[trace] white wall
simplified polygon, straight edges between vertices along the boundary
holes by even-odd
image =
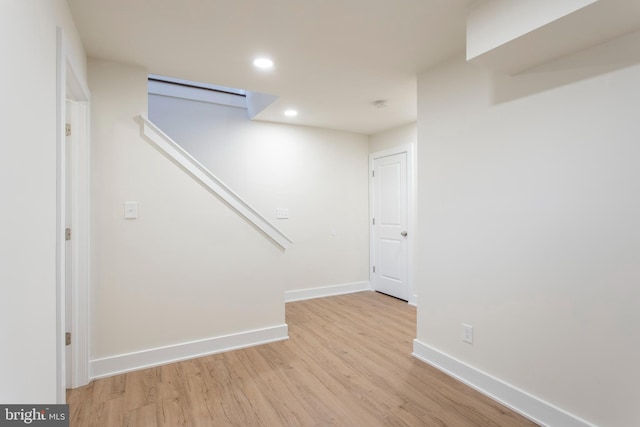
[[[560,2],[553,0],[520,0],[516,2],[508,0],[492,0],[485,2],[479,2],[472,7],[467,18],[467,58],[471,59],[527,34],[593,3],[598,0],[565,0]]]
[[[0,81],[0,101],[3,130],[3,140],[0,157],[0,193],[2,202],[0,220],[3,225],[0,242],[0,283],[2,290],[0,301],[0,403],[55,403],[57,399],[56,374],[56,138],[56,27],[61,27],[70,48],[69,55],[81,79],[85,79],[85,57],[65,0],[3,0],[0,6],[0,53],[4,59]]]
[[[318,257],[326,262],[324,275],[330,276],[334,254],[324,254],[333,247],[322,242],[308,249],[315,227],[306,225],[307,234],[297,232],[295,224],[289,229],[304,256],[302,262],[295,258],[297,252],[283,252],[139,136],[140,128],[134,117],[147,111],[146,70],[121,64],[92,60],[89,64],[90,87],[92,92],[92,201],[93,283],[92,360],[124,355],[128,353],[284,325],[284,287],[294,279],[300,282],[316,280],[314,263]],[[244,160],[230,157],[224,162],[235,162],[238,170],[253,169],[256,177],[275,186],[267,196],[254,189],[247,198],[260,208],[274,195],[285,201],[295,200],[290,206],[293,224],[301,217],[322,222],[305,210],[317,208],[312,200],[332,197],[332,192],[323,188],[318,194],[295,183],[283,189],[276,186],[273,179],[289,180],[290,170],[301,171],[295,178],[302,179],[305,169],[319,173],[313,164],[300,164],[279,160],[264,147],[252,146],[252,156]],[[294,128],[289,131],[283,130],[269,138],[262,136],[261,143],[293,148],[306,134]],[[313,153],[304,158],[326,165],[334,152],[312,144],[312,137],[297,151]],[[139,220],[123,220],[124,201],[138,201]],[[266,176],[264,161],[271,158],[278,163],[278,170],[271,170],[275,177]],[[335,168],[341,171],[343,160],[336,156]],[[247,178],[241,175],[235,183],[237,188]],[[238,146],[247,144],[246,140],[237,139]],[[269,126],[260,129],[268,134]]]
[[[369,152],[373,153],[394,147],[413,144],[417,143],[417,123],[415,122],[401,126],[379,133],[369,136]]]
[[[245,109],[156,95],[149,95],[149,118],[229,186],[233,190],[292,239],[294,243],[287,251],[276,268],[280,272],[284,289],[288,291],[368,281],[368,143],[365,135],[306,127],[249,121]],[[290,219],[276,220],[275,211],[280,208],[289,208]],[[252,245],[251,241],[238,241],[239,245]]]
[[[418,293],[418,340],[594,424],[604,426],[639,426],[638,396],[640,348],[640,184],[640,119],[640,65],[621,67],[611,60],[623,45],[612,43],[516,78],[497,75],[457,58],[419,76],[419,240],[416,259]],[[474,326],[474,345],[461,342],[461,323]]]

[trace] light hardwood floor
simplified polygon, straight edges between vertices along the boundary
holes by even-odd
[[[85,387],[69,391],[67,397],[71,414],[71,426],[264,426],[268,427],[289,426],[474,426],[535,426],[535,424],[411,356],[416,321],[414,308],[399,300],[372,291],[354,294],[290,303],[286,307],[286,319],[289,326],[290,340],[205,357],[97,380]]]

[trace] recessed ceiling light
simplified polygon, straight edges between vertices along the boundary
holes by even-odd
[[[257,68],[266,69],[272,68],[273,66],[273,62],[271,59],[262,57],[254,60],[253,63]]]
[[[289,109],[284,112],[284,114],[285,116],[290,117],[296,117],[298,114],[297,110]]]

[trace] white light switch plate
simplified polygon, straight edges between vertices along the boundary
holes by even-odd
[[[137,219],[138,217],[138,203],[136,202],[125,202],[124,205],[124,218],[127,219]]]

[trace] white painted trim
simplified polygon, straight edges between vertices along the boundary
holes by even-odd
[[[410,298],[408,302],[408,304],[413,306],[417,307],[417,294],[413,294]]]
[[[66,403],[66,369],[65,362],[66,358],[65,341],[65,304],[66,256],[64,232],[66,219],[66,191],[64,177],[66,168],[65,139],[64,131],[65,127],[66,95],[66,71],[67,59],[63,32],[61,28],[57,26],[56,31],[56,139],[56,258],[56,347],[56,403],[61,404]]]
[[[448,375],[462,382],[492,399],[531,420],[543,426],[553,427],[557,426],[570,427],[596,427],[596,426],[516,387],[456,359],[416,339],[414,343],[412,356],[434,367]]]
[[[287,291],[285,293],[285,302],[290,302],[311,299],[332,296],[372,290],[369,282],[363,281],[364,282],[359,282],[321,287]]]
[[[288,327],[285,323],[278,326],[248,331],[178,344],[107,357],[90,361],[91,379],[96,379],[152,367],[229,351],[270,343],[288,339]]]
[[[414,280],[414,254],[415,222],[416,192],[417,188],[416,181],[417,177],[416,170],[416,143],[411,143],[390,148],[369,154],[369,216],[370,238],[370,259],[369,276],[372,289],[374,289],[375,279],[373,275],[374,255],[374,231],[372,221],[374,217],[374,178],[371,176],[374,169],[374,161],[377,159],[397,154],[406,153],[407,157],[407,169],[408,223],[407,229],[408,251],[408,271],[407,273],[409,285],[408,294],[409,296],[408,303],[412,305],[417,305],[417,297],[415,293]]]
[[[230,207],[243,217],[284,251],[294,242],[236,194],[219,179],[156,126],[145,117],[139,116],[142,132],[145,138],[164,154],[207,189],[220,198]]]

